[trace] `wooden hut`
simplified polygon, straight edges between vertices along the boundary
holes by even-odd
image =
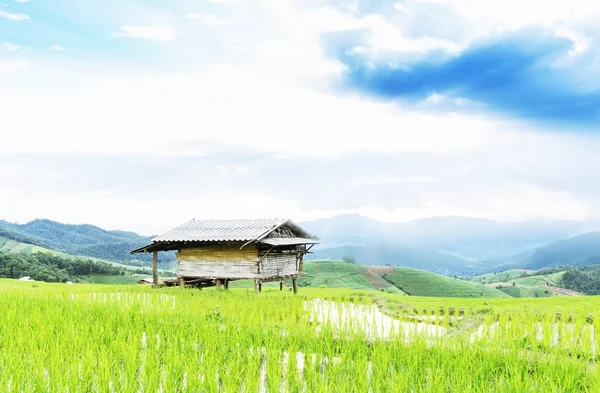
[[[303,256],[308,253],[311,247],[320,242],[318,238],[312,235],[289,219],[241,219],[237,220],[191,220],[168,232],[153,239],[151,243],[130,253],[153,252],[153,284],[158,286],[157,265],[157,255],[159,251],[168,251],[177,250],[178,272],[178,285],[192,284],[202,286],[223,285],[227,288],[230,281],[244,279],[254,280],[256,290],[261,292],[263,282],[280,281],[280,290],[284,280],[292,280],[295,294],[297,290],[297,278],[302,269]]]

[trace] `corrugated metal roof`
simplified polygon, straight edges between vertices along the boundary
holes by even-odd
[[[299,238],[295,237],[296,238],[266,238],[260,241],[263,243],[275,246],[288,245],[314,244],[319,244],[320,242],[316,240],[303,238]]]
[[[288,221],[287,219],[274,218],[270,219],[245,219],[223,220],[192,220],[153,239],[153,242],[170,242],[193,241],[250,241],[256,239]]]

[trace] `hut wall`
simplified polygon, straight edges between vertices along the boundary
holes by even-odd
[[[270,253],[264,257],[261,262],[260,272],[260,276],[264,278],[280,276],[289,276],[298,274],[296,259],[296,255],[291,253]]]
[[[259,278],[259,261],[256,249],[251,247],[240,250],[240,245],[216,245],[216,246],[196,248],[186,248],[182,249],[176,254],[179,264],[179,275],[189,277],[226,278]]]

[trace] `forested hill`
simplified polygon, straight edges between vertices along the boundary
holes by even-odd
[[[92,275],[120,275],[124,274],[123,269],[111,265],[107,263],[85,259],[69,259],[47,253],[37,253],[33,254],[0,254],[0,278],[19,278],[23,276],[32,276],[36,281],[59,282],[64,282],[70,280],[76,282],[80,281],[79,276]]]
[[[0,235],[16,241],[40,246],[74,255],[80,255],[114,261],[124,262],[130,265],[148,265],[151,261],[151,256],[147,254],[130,255],[130,251],[149,243],[153,237],[139,235],[132,232],[122,231],[108,231],[92,225],[77,225],[65,224],[45,219],[38,219],[25,224],[15,224],[0,220]],[[161,262],[165,263],[174,259],[173,255],[167,254],[161,256]]]
[[[556,241],[544,247],[539,248],[527,258],[526,262],[523,267],[535,269],[558,266],[574,266],[576,267],[600,264],[600,232],[590,232],[573,237],[568,239]]]
[[[600,295],[600,265],[593,266],[589,266],[585,267],[568,269],[563,276],[561,284],[565,288],[591,295]]]

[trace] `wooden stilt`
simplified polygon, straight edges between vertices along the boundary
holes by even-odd
[[[217,289],[220,289],[222,284],[222,280],[221,279],[217,279],[216,282]]]
[[[283,281],[280,281],[280,292],[283,288]]]
[[[292,281],[293,286],[293,290],[294,294],[297,294],[298,291],[297,286],[297,280],[295,277]]]
[[[182,277],[180,277],[179,280],[179,284],[181,287],[185,287],[185,279]]]
[[[259,281],[258,288],[259,292],[262,292],[262,282]]]
[[[153,280],[153,286],[156,287],[158,286],[158,274],[157,267],[158,251],[154,250],[156,251],[153,251],[152,272]]]
[[[227,291],[229,288],[229,281],[230,280],[226,279],[224,281],[224,287]]]

